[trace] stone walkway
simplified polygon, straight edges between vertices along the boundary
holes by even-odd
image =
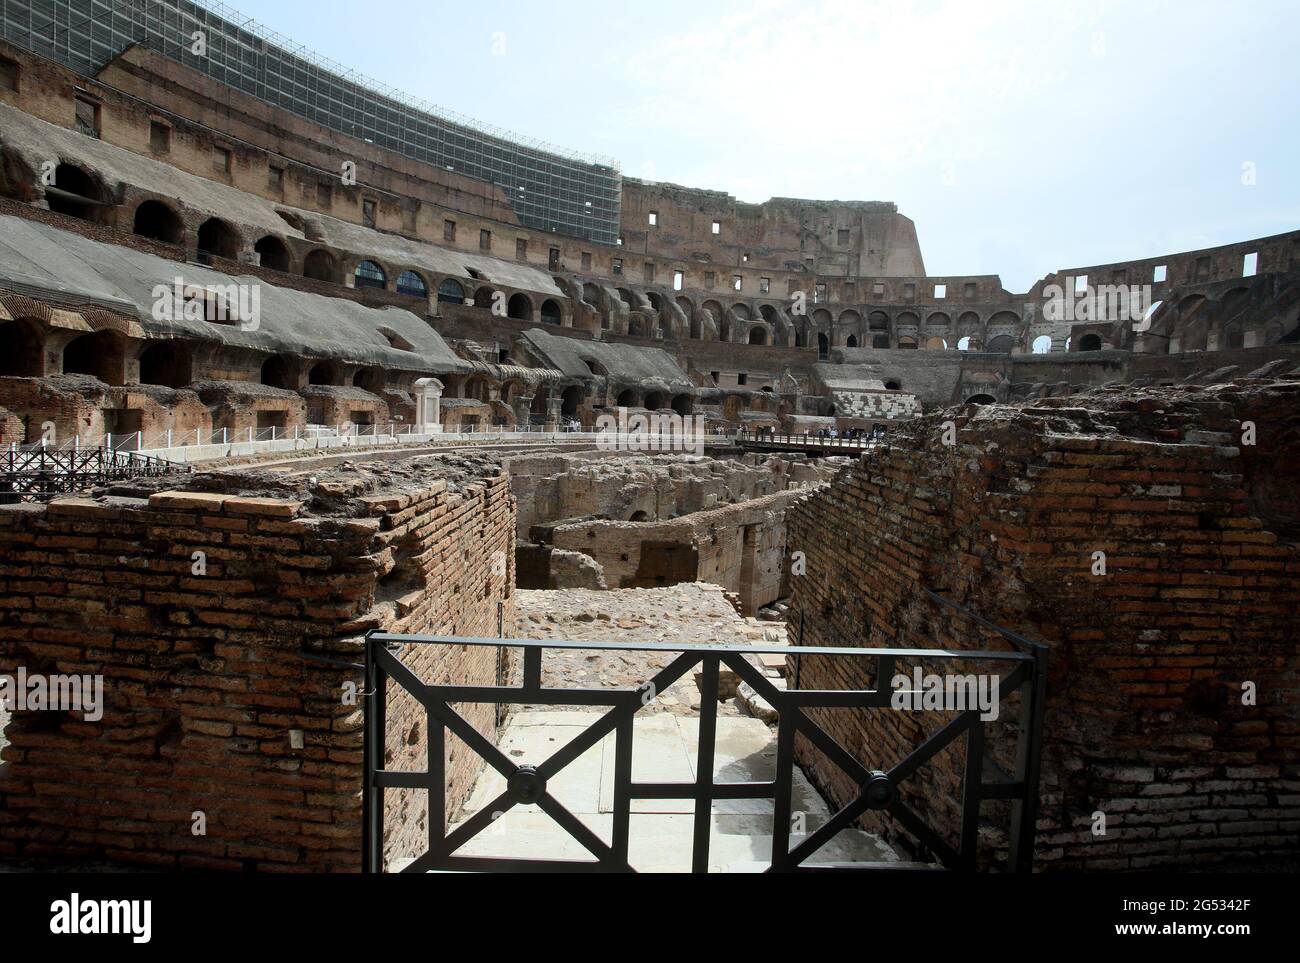
[[[713,644],[742,647],[785,644],[784,625],[740,616],[719,586],[706,583],[685,583],[662,588],[606,590],[520,590],[516,596],[516,636],[521,638],[628,643]],[[548,650],[543,659],[543,682],[546,686],[627,688],[640,686],[676,657],[673,653],[564,651]],[[675,715],[697,715],[701,698],[692,673],[688,673],[642,711],[645,715],[664,711]],[[732,699],[719,705],[720,717],[744,714]]]
[[[690,583],[655,589],[519,591],[515,637],[676,644],[718,644],[740,647],[785,644],[785,625],[741,617],[718,585]],[[633,729],[632,779],[639,782],[693,783],[696,779],[700,694],[695,676],[689,672],[637,715]],[[642,871],[690,871],[695,804],[687,800],[635,800],[629,823],[629,861]],[[458,855],[507,856],[537,859],[590,860],[592,854],[537,806],[517,806],[497,817],[491,826],[460,849]],[[759,872],[771,863],[772,800],[715,801],[710,816],[710,872]],[[713,781],[720,782],[770,781],[775,775],[775,732],[735,696],[719,703]],[[613,815],[614,739],[612,733],[564,769],[548,786],[548,791],[606,843],[610,842]],[[543,659],[543,682],[547,686],[637,688],[676,656],[671,653],[553,651]],[[523,707],[509,719],[499,745],[518,764],[538,765],[601,717],[590,708]],[[844,830],[810,859],[808,863],[895,862],[898,857],[876,837],[858,830]],[[831,816],[827,804],[797,768],[793,775],[791,844],[820,827]],[[481,775],[457,823],[489,805],[505,788],[504,778],[490,768]],[[749,660],[770,676],[777,674],[773,658]]]
[[[629,861],[635,870],[648,872],[690,872],[695,803],[688,800],[632,800],[629,824]],[[537,806],[515,806],[458,851],[458,855],[590,861],[595,857]],[[771,864],[772,800],[729,800],[712,804],[709,872],[759,872]],[[695,781],[699,719],[665,712],[638,716],[634,723],[632,777],[637,782],[691,783]],[[611,843],[614,788],[614,735],[610,735],[565,768],[548,786],[548,792],[607,844]],[[770,781],[775,775],[775,747],[769,727],[755,718],[719,718],[715,742],[714,782]],[[524,712],[512,717],[501,740],[501,748],[517,762],[537,765],[601,717],[595,712]],[[808,860],[808,864],[896,862],[897,856],[873,835],[857,830],[842,831]],[[796,767],[792,795],[792,846],[823,825],[831,814],[824,800]],[[466,818],[491,803],[505,788],[505,779],[490,769],[480,777],[462,816]]]

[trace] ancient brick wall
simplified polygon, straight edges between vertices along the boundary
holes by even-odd
[[[598,563],[609,587],[654,587],[698,580],[720,585],[738,595],[744,613],[750,615],[785,593],[786,573],[784,550],[786,539],[785,514],[787,506],[803,493],[793,489],[668,520],[643,522],[581,521],[557,526],[550,535],[555,548],[590,556]]]
[[[804,618],[803,644],[1002,649],[974,624],[926,599],[918,590],[928,586],[1051,647],[1037,858],[1039,868],[1125,869],[1290,857],[1300,854],[1300,657],[1300,561],[1293,510],[1285,507],[1300,457],[1300,383],[1271,386],[1109,391],[1007,407],[954,409],[924,418],[787,512],[790,550],[806,552],[807,575],[792,579],[792,618]],[[888,709],[865,713],[837,710],[815,713],[817,720],[871,768],[888,769],[940,723],[932,717]],[[903,796],[952,843],[957,838],[963,749],[958,744],[903,784]],[[801,686],[833,688],[870,682],[848,662],[803,658]],[[856,786],[800,738],[798,758],[838,802],[856,795]],[[992,824],[1003,804],[984,805],[986,859],[1003,839]],[[863,820],[906,848],[915,843],[893,820]],[[1091,832],[1096,812],[1106,814],[1106,835]],[[944,445],[944,421],[952,419],[956,444]],[[1245,683],[1253,683],[1257,704],[1242,704]],[[1003,710],[1002,726],[1016,719],[1016,699]],[[1105,552],[1105,575],[1095,573],[1098,552]],[[1251,421],[1257,444],[1241,443]]]
[[[360,868],[363,713],[345,697],[348,683],[362,691],[362,641],[368,629],[492,636],[500,615],[512,619],[514,503],[505,477],[491,461],[450,457],[322,470],[309,482],[262,474],[197,476],[185,491],[133,492],[141,497],[72,498],[0,508],[0,671],[103,674],[103,719],[90,722],[80,712],[16,712],[7,730],[0,771],[0,852],[104,857],[173,868],[352,871]],[[497,650],[420,646],[399,654],[426,681],[495,682]],[[390,685],[387,767],[423,766],[426,741],[423,712]],[[386,794],[388,853],[410,853],[424,834],[425,800],[410,790]],[[448,739],[449,811],[464,797],[481,763],[456,740]],[[493,707],[471,705],[460,710],[484,735],[494,736]],[[195,812],[205,814],[206,835],[192,833]],[[302,651],[341,661],[341,665],[309,661]]]

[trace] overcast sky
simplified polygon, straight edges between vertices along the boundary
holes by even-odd
[[[627,175],[728,192],[751,203],[775,196],[892,201],[915,222],[929,274],[998,274],[1013,293],[1055,268],[1158,255],[1300,229],[1300,64],[1296,0],[1078,2],[943,0],[805,0],[590,2],[584,0],[441,2],[419,0],[229,0],[241,12],[334,60],[451,110],[573,150],[615,157]]]

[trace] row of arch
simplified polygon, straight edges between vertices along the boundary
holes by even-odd
[[[21,318],[0,323],[0,376],[39,377],[46,375],[46,359],[56,361],[60,373],[90,375],[109,385],[124,385],[128,349],[126,337],[115,330],[103,330],[77,335],[62,346],[57,355],[47,351],[47,341],[40,322]],[[308,365],[304,384],[358,387],[379,395],[389,379],[383,368],[375,365],[358,367],[348,376],[346,366],[329,359],[295,359],[286,355],[271,355],[264,360],[260,369],[260,384],[296,391],[301,383],[295,374],[301,365]],[[138,354],[138,383],[179,389],[194,383],[194,353],[191,344],[183,340],[170,339],[145,343]]]
[[[94,222],[101,221],[100,212],[111,205],[108,194],[98,179],[76,165],[64,163],[57,166],[51,185],[47,189],[47,203],[52,211]],[[187,234],[183,218],[166,202],[153,198],[140,201],[132,216],[132,232],[138,236],[173,245],[184,245]],[[237,261],[245,243],[241,231],[231,223],[215,215],[200,223],[196,233],[196,245],[200,260],[207,256]],[[333,251],[320,246],[304,254],[301,276],[328,283],[344,283],[341,259]],[[540,319],[544,323],[563,324],[563,311],[557,299],[544,298],[535,314],[533,299],[519,291],[509,297],[507,317],[526,320]],[[268,233],[252,243],[262,267],[288,274],[292,263],[290,248],[280,236]],[[449,277],[442,280],[437,289],[437,300],[444,303],[470,303],[492,307],[492,288],[472,295],[458,279]],[[389,289],[389,272],[373,258],[358,261],[351,275],[354,288]],[[427,299],[431,285],[422,273],[408,268],[397,273],[392,289],[400,295]]]

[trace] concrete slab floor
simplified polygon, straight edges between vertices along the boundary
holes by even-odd
[[[634,869],[651,872],[690,871],[694,804],[687,800],[635,800],[629,825],[629,859]],[[491,826],[459,849],[457,855],[545,859],[592,860],[591,854],[537,806],[517,806],[497,818]],[[771,861],[772,800],[724,800],[713,803],[710,840],[710,872],[751,872],[764,870]],[[696,776],[699,718],[660,714],[636,717],[633,728],[633,777],[634,781],[693,782]],[[613,799],[614,737],[611,733],[564,769],[548,786],[548,791],[607,844],[611,839]],[[774,732],[753,718],[719,718],[715,742],[714,778],[717,783],[772,780],[775,772]],[[538,765],[601,717],[598,711],[525,711],[514,714],[500,739],[501,750],[517,762]],[[897,862],[899,857],[875,836],[852,828],[841,832],[806,863]],[[792,795],[792,814],[802,814],[804,833],[812,833],[832,815],[824,800],[796,767]],[[483,808],[505,790],[505,779],[489,768],[479,778],[455,826]],[[398,870],[410,860],[395,860],[389,869]],[[791,845],[797,844],[800,836],[792,832]]]

